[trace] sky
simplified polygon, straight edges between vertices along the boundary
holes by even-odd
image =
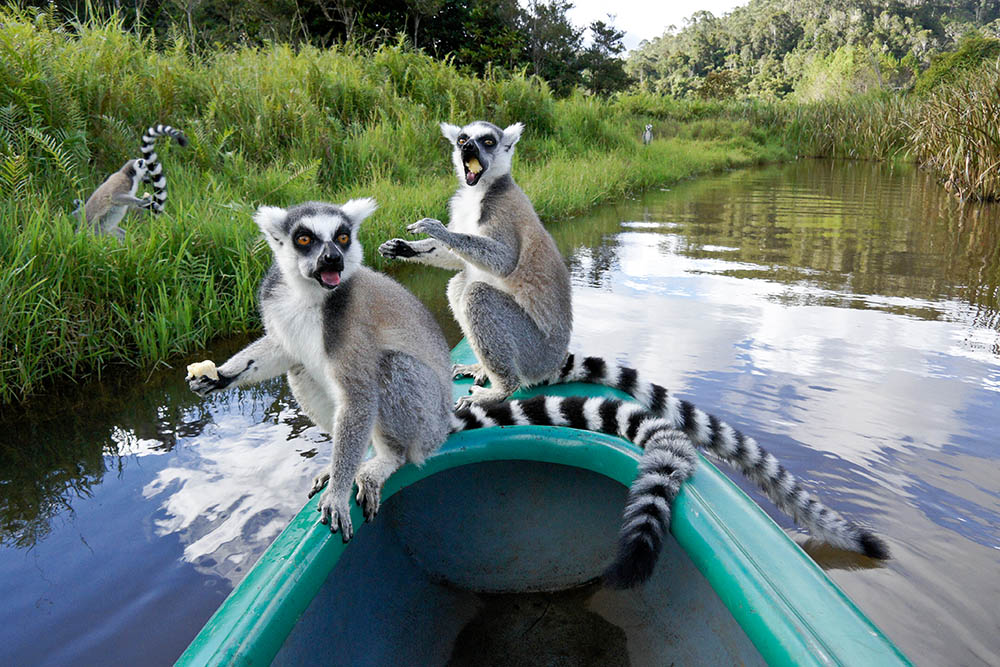
[[[627,32],[622,44],[629,50],[636,48],[642,40],[650,40],[663,34],[667,27],[673,24],[680,28],[684,25],[683,19],[700,10],[706,10],[718,16],[731,11],[735,7],[747,4],[748,0],[702,0],[698,1],[682,0],[619,0],[613,3],[606,0],[570,0],[575,7],[567,13],[569,18],[575,25],[582,27],[588,25],[595,20],[602,20],[608,22],[607,15],[611,12],[615,17],[613,24],[616,28]]]

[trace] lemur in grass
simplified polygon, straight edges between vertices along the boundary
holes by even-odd
[[[600,358],[577,359],[567,353],[572,324],[571,291],[568,271],[551,236],[543,227],[527,197],[510,176],[513,149],[524,129],[520,122],[504,129],[478,120],[463,127],[442,123],[441,132],[452,145],[452,160],[460,183],[450,202],[450,225],[426,218],[406,228],[412,233],[422,233],[431,237],[413,242],[394,237],[378,249],[386,257],[427,264],[458,271],[448,284],[448,300],[452,310],[480,363],[452,368],[455,374],[476,377],[471,395],[459,400],[459,407],[494,403],[511,395],[518,387],[578,379],[616,386],[636,398],[654,414],[685,433],[695,443],[742,470],[778,506],[822,541],[877,558],[888,558],[888,548],[879,537],[825,507],[755,441],[654,384],[639,382],[636,370],[613,365]],[[641,523],[628,522],[622,536],[622,545],[641,542],[651,528]],[[637,502],[654,503],[655,491],[638,498]],[[632,490],[646,488],[638,478]],[[631,567],[635,571],[651,572],[651,568]]]
[[[107,178],[85,202],[75,200],[76,209],[71,214],[76,217],[82,213],[83,219],[79,229],[89,228],[96,233],[114,236],[121,242],[127,233],[119,226],[129,208],[162,212],[166,198],[166,179],[157,155],[154,151],[156,138],[160,136],[171,136],[182,146],[187,146],[187,140],[183,133],[170,126],[158,125],[149,128],[143,136],[141,150],[145,157],[127,161],[120,170]],[[141,198],[136,196],[140,182],[152,182],[154,191],[152,195],[144,194]]]

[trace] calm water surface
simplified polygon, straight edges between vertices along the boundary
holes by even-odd
[[[962,207],[922,173],[876,165],[809,161],[699,179],[550,226],[572,267],[576,316],[573,350],[610,356],[628,364],[757,438],[797,474],[812,480],[828,502],[887,536],[895,558],[883,566],[807,543],[782,516],[772,513],[876,623],[919,665],[1000,664],[1000,207]],[[83,388],[0,422],[0,665],[170,664],[306,498],[311,479],[329,460],[329,442],[298,411],[282,380],[202,401],[187,391],[181,368],[174,370]],[[434,308],[453,342],[459,337],[444,303],[444,273],[406,270],[397,275]],[[209,352],[220,361],[242,342],[230,340]]]

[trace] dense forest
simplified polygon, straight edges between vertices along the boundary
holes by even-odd
[[[940,55],[962,46],[971,65],[1000,55],[1000,0],[948,0],[923,2],[914,0],[752,0],[720,18],[703,11],[694,13],[680,30],[665,32],[662,37],[644,43],[629,55],[626,71],[645,89],[676,96],[697,95],[722,98],[743,95],[767,98],[790,96],[799,101],[839,98],[874,91],[906,91],[919,84],[921,74],[931,68]]]

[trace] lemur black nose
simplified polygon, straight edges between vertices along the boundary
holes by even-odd
[[[343,256],[340,250],[331,244],[328,244],[319,259],[319,264],[325,268],[337,271],[341,271],[344,266],[344,261]]]
[[[473,141],[469,141],[461,147],[461,152],[463,157],[468,156],[473,156],[477,154],[478,150]]]

